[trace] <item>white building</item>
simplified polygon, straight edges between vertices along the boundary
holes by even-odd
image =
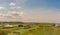
[[[15,27],[13,25],[7,24],[5,25],[3,26],[5,27]]]
[[[60,24],[55,24],[55,26],[60,26]]]

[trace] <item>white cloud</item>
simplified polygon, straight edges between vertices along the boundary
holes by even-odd
[[[18,6],[13,6],[15,7],[9,7],[12,9],[20,9],[22,7]]]
[[[16,9],[14,8],[18,9],[22,7],[15,4],[16,3],[11,2],[9,5],[11,9]]]
[[[0,10],[5,9],[5,7],[1,6],[0,5]]]
[[[15,7],[18,8],[22,8],[19,6]]]
[[[55,12],[56,10],[43,10],[45,11],[41,11],[43,14],[33,15],[32,16],[23,11],[19,12],[13,11],[9,11],[8,13],[4,14],[0,13],[0,18],[1,20],[0,21],[17,21],[30,22],[60,22],[60,14],[52,13],[50,13],[51,12]],[[49,13],[49,14],[45,14],[47,13],[49,12]],[[40,14],[40,10],[39,12]],[[34,12],[35,12],[35,11],[34,10]],[[59,11],[57,11],[57,12],[58,12]]]
[[[2,17],[6,16],[9,17],[10,16],[14,18],[19,18],[24,16],[25,14],[26,13],[22,12],[10,11],[12,12],[8,11],[10,12],[3,14],[4,13],[0,13],[0,16],[4,16]]]
[[[13,6],[17,5],[16,4],[12,2],[8,5]]]
[[[9,15],[15,14],[19,14],[17,15],[22,16],[26,14],[24,12],[20,12],[12,11],[10,13],[10,11],[6,14],[11,14]]]
[[[19,16],[24,16],[26,14],[23,12],[18,13],[21,15]]]

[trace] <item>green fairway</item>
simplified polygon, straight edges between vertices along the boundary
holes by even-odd
[[[9,27],[10,28],[6,27],[5,27],[1,25],[0,24],[1,29],[0,27],[0,31],[4,31],[2,32],[0,32],[0,34],[9,35],[60,35],[60,27],[57,27],[53,26],[53,24],[22,24],[21,27],[20,26],[18,27],[19,24],[16,24],[18,26],[15,26],[15,24],[13,24],[12,25],[16,27],[11,28]],[[23,25],[23,28],[22,26]],[[4,33],[3,34],[3,32],[4,32]]]

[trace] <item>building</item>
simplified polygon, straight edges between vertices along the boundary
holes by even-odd
[[[55,24],[55,26],[59,26],[60,28],[60,24]]]
[[[9,24],[5,24],[4,27],[9,28],[15,27],[14,26]]]

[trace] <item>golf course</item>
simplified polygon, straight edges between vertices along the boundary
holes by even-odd
[[[59,26],[55,26],[55,24],[43,23],[36,24],[32,23],[30,24],[0,24],[0,35],[60,35],[60,27]]]

